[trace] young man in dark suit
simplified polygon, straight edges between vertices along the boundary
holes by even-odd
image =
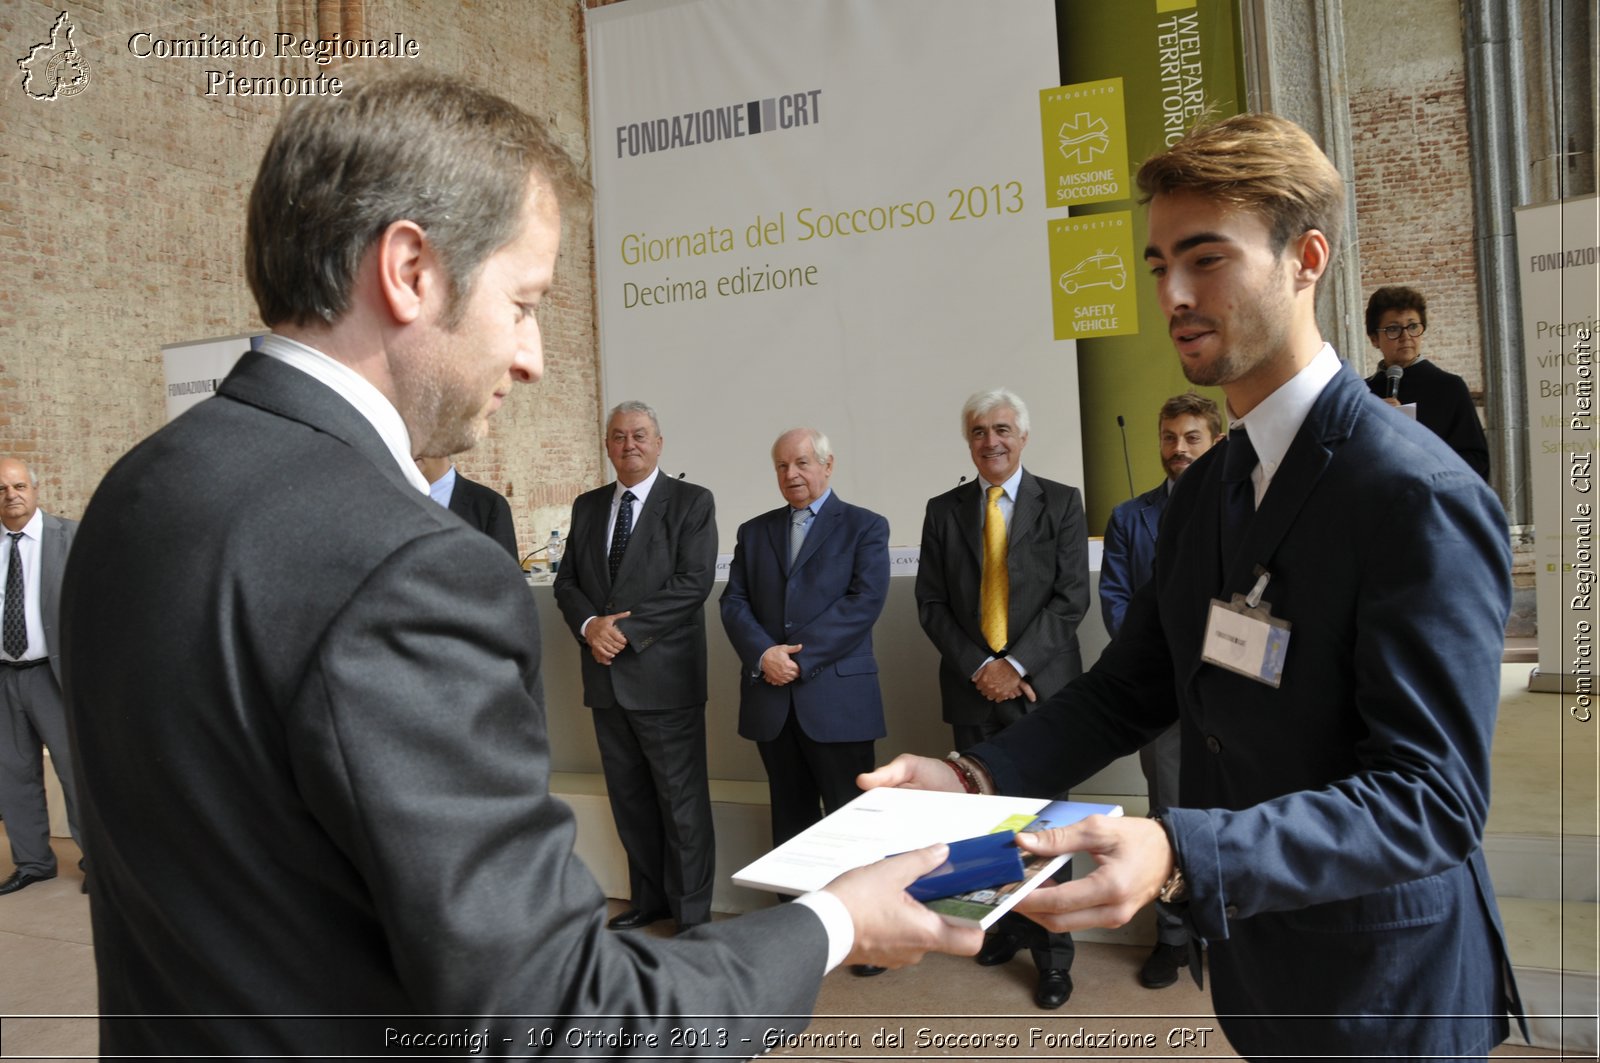
[[[1344,181],[1309,136],[1285,118],[1251,114],[1200,127],[1141,167],[1138,183],[1149,203],[1147,260],[1182,368],[1193,384],[1222,387],[1233,416],[1230,434],[1183,475],[1167,508],[1152,578],[1136,592],[1117,637],[1086,675],[1001,735],[969,750],[962,766],[979,787],[1011,793],[1057,793],[1178,722],[1182,729],[1181,799],[1147,819],[1098,817],[1021,842],[1031,850],[1091,852],[1099,865],[1090,877],[1036,892],[1018,906],[1053,929],[1121,925],[1152,897],[1179,906],[1192,933],[1207,941],[1215,1009],[1232,1048],[1251,1058],[1290,1055],[1481,1058],[1507,1035],[1506,1007],[1519,1007],[1482,846],[1510,576],[1509,538],[1501,505],[1479,476],[1430,432],[1384,406],[1321,338],[1313,306],[1344,216]],[[957,787],[950,764],[904,755],[862,784]]]
[[[1189,466],[1222,438],[1221,412],[1213,401],[1192,391],[1167,399],[1158,413],[1158,438],[1165,479],[1158,487],[1114,507],[1105,534],[1099,588],[1102,615],[1108,634],[1115,639],[1134,591],[1153,575],[1158,532],[1170,495]],[[1179,969],[1189,963],[1189,935],[1180,917],[1168,908],[1157,906],[1157,945],[1140,970],[1140,983],[1149,988],[1162,988],[1176,983]],[[1179,794],[1180,742],[1178,727],[1174,725],[1139,750],[1140,765],[1147,784],[1150,808],[1177,803]]]
[[[886,732],[871,631],[885,604],[889,582],[888,523],[882,516],[844,501],[830,487],[834,456],[827,436],[813,428],[795,428],[777,438],[771,453],[780,492],[788,504],[741,524],[720,608],[723,625],[741,663],[739,734],[756,742],[769,780],[773,844],[783,843],[857,796],[856,776],[874,767],[874,741]],[[882,967],[857,966],[858,975],[880,974]]]
[[[574,816],[550,791],[536,610],[504,551],[431,500],[412,456],[470,449],[514,383],[537,381],[544,367],[536,307],[551,285],[560,234],[558,195],[582,196],[584,181],[541,122],[504,100],[440,75],[410,73],[347,86],[339,97],[301,97],[284,112],[251,191],[246,271],[271,336],[240,360],[215,394],[138,445],[107,473],[86,511],[63,584],[63,675],[84,791],[103,1054],[108,1056],[324,1058],[482,1033],[484,1044],[534,1052],[600,1033],[668,1040],[687,1016],[736,1038],[804,1026],[804,1018],[748,1021],[721,1016],[806,1015],[825,970],[841,961],[905,964],[930,947],[975,951],[980,941],[905,903],[903,886],[942,859],[941,846],[852,872],[798,903],[714,925],[685,940],[620,940],[604,931],[605,897],[573,851]]]
[[[1076,629],[1088,606],[1088,547],[1083,506],[1078,489],[1037,477],[1021,465],[1030,427],[1027,407],[1020,397],[1003,388],[971,395],[961,411],[961,425],[978,477],[928,501],[915,589],[921,625],[940,654],[939,680],[944,720],[952,725],[957,749],[973,746],[1023,717],[1038,699],[1048,698],[1082,671]],[[988,967],[1007,963],[1024,944],[1029,946],[1039,972],[1034,1001],[1040,1008],[1057,1009],[1070,997],[1073,945],[1069,933],[1043,934],[1035,923],[1007,913],[990,934],[977,962]]]
[[[579,646],[585,704],[593,710],[602,765],[616,827],[628,860],[632,906],[609,922],[612,929],[635,929],[672,916],[680,931],[709,921],[714,875],[714,835],[708,782],[705,719],[707,688],[704,607],[715,577],[717,538],[713,497],[706,488],[660,473],[663,440],[654,409],[630,400],[613,408],[606,424],[606,450],[618,477],[612,483],[579,496],[573,504],[569,545],[553,584],[556,600]]]

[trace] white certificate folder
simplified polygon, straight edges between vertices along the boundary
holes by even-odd
[[[820,888],[845,871],[909,850],[999,832],[1064,826],[1093,814],[1122,815],[1121,806],[1041,799],[887,788],[868,790],[834,813],[735,873],[734,884],[796,896]],[[1021,881],[924,903],[955,925],[987,927],[1025,895],[1046,881],[1071,856],[1028,858],[1024,853],[1026,872]]]

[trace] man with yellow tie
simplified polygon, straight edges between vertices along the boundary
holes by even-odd
[[[920,623],[941,656],[939,676],[944,721],[952,724],[956,749],[967,749],[999,732],[1075,678],[1082,669],[1076,629],[1088,606],[1087,535],[1083,505],[1078,489],[1037,477],[1020,466],[1029,431],[1028,410],[1020,397],[1003,388],[971,395],[962,408],[961,424],[978,476],[928,501],[916,587]],[[1040,973],[1034,1001],[1042,1008],[1059,1008],[1071,994],[1072,941],[1068,934],[1048,934],[1027,918],[1009,915],[996,925],[977,961],[986,966],[1007,963],[1024,944],[1030,947]]]

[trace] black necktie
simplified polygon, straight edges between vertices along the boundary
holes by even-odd
[[[1259,457],[1243,425],[1230,430],[1227,437],[1227,446],[1223,456],[1224,506],[1224,527],[1225,541],[1236,539],[1255,515],[1255,491],[1251,476],[1252,471],[1259,463]]]
[[[11,542],[5,591],[3,631],[0,647],[13,659],[20,659],[28,647],[26,620],[23,564],[19,544],[23,532],[8,532]]]
[[[629,540],[631,536],[633,513],[633,503],[637,497],[629,490],[625,490],[618,507],[608,559],[610,580],[614,582]]]

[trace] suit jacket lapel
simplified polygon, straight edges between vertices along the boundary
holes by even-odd
[[[955,515],[956,523],[975,563],[981,566],[982,556],[982,511],[980,507],[980,499],[984,498],[979,480],[975,479],[956,489],[955,504],[956,510]]]
[[[790,571],[789,544],[789,531],[792,520],[792,507],[785,506],[781,509],[772,511],[768,525],[768,537],[777,560],[779,571],[787,578]]]
[[[636,503],[637,516],[621,561],[618,568],[616,582],[620,584],[631,570],[643,563],[634,561],[636,550],[642,551],[660,530],[667,517],[673,495],[673,480],[663,473],[658,476],[642,508]],[[609,543],[606,550],[609,555]]]
[[[1223,587],[1225,591],[1247,590],[1254,581],[1254,569],[1259,564],[1270,570],[1270,560],[1331,461],[1335,446],[1351,434],[1365,385],[1345,366],[1328,384],[1316,400],[1289,447],[1237,549],[1230,551]]]
[[[1157,540],[1160,523],[1169,495],[1165,482],[1148,497],[1148,504],[1141,509],[1138,514],[1141,526],[1147,536],[1152,550]]]
[[[57,614],[58,604],[56,598],[67,550],[65,543],[65,528],[53,515],[46,513],[43,520],[41,541],[42,549],[40,571],[41,575],[40,598],[41,622],[45,629],[52,655],[57,650],[53,619]]]
[[[820,545],[837,527],[843,504],[836,492],[830,496],[828,502],[813,518],[792,569],[799,569],[819,549]],[[784,552],[787,557],[787,546]]]
[[[1008,543],[1013,545],[1024,541],[1033,534],[1035,525],[1044,511],[1044,492],[1034,477],[1024,469],[1018,487],[1018,495],[1015,502],[1008,532]]]
[[[615,480],[604,489],[584,497],[583,504],[592,511],[589,515],[592,520],[592,531],[585,536],[587,540],[579,548],[588,551],[591,570],[596,573],[602,585],[609,590],[611,583],[609,567],[609,556],[610,538],[607,527],[610,515],[610,508],[615,495],[617,485]]]

